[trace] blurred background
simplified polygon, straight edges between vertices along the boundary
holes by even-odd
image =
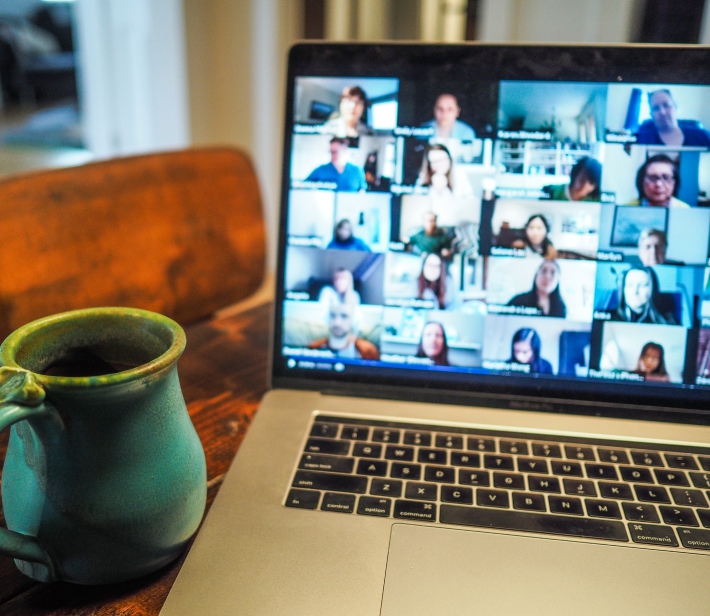
[[[280,181],[285,71],[288,48],[297,39],[349,40],[472,41],[497,42],[710,43],[710,13],[703,0],[0,0],[0,175],[42,167],[74,165],[101,158],[200,145],[237,145],[251,154],[261,182],[270,241],[270,264],[273,268]]]

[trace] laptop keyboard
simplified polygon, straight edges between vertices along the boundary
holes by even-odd
[[[316,416],[283,504],[290,507],[444,524],[579,537],[710,552],[710,448],[677,447],[665,448],[657,444],[571,438],[534,434],[326,416]]]

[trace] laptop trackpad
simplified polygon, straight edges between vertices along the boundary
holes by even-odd
[[[601,545],[553,538],[548,539],[477,531],[394,524],[391,533],[381,616],[448,614],[538,614],[553,615],[621,613],[626,614],[706,614],[710,603],[710,554],[687,554],[606,543]]]

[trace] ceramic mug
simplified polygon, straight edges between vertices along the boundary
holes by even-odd
[[[39,581],[63,580],[83,584],[99,584],[123,581],[152,572],[177,558],[200,523],[206,503],[206,467],[203,449],[187,412],[178,379],[177,361],[185,347],[185,333],[177,323],[157,313],[127,308],[95,308],[58,314],[29,323],[11,334],[0,347],[0,429],[12,426],[2,477],[2,502],[8,529],[0,528],[0,554],[12,556],[21,572]]]

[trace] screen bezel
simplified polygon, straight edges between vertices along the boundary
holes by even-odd
[[[281,351],[284,292],[284,265],[287,242],[286,207],[290,186],[290,156],[293,134],[295,77],[300,76],[404,77],[413,76],[424,67],[436,67],[446,78],[453,79],[466,72],[485,84],[507,80],[701,84],[710,86],[710,46],[607,45],[565,45],[417,44],[301,43],[292,47],[289,56],[284,139],[272,362],[272,384],[276,387],[310,389],[339,394],[491,406],[706,424],[710,418],[708,407],[710,391],[702,387],[673,388],[594,380],[550,380],[494,375],[433,375],[422,388],[422,372],[386,367],[351,366],[334,380],[333,373],[287,367]]]

